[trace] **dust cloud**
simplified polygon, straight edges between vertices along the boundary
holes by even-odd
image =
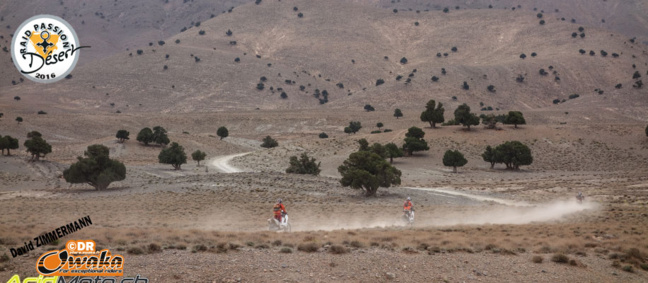
[[[409,188],[411,189],[428,191],[432,196],[453,199],[458,204],[456,210],[440,212],[436,210],[432,211],[424,210],[417,211],[414,227],[416,228],[464,225],[511,224],[516,225],[560,220],[567,216],[586,211],[593,211],[598,209],[598,204],[591,202],[579,203],[575,200],[556,200],[544,203],[533,204],[481,195],[475,195],[449,189],[427,188]],[[363,217],[358,215],[345,215],[338,217],[330,216],[324,217],[323,221],[307,221],[293,224],[293,231],[314,231],[321,230],[325,231],[345,229],[381,228],[407,226],[401,219],[400,213],[388,216]],[[473,200],[493,204],[486,206],[461,206],[462,202]]]

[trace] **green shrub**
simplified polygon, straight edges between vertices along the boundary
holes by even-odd
[[[292,249],[288,247],[283,247],[282,249],[281,247],[280,253],[293,253],[293,249]]]
[[[442,123],[442,126],[448,126],[459,125],[461,124],[453,119],[450,120],[446,122]]]
[[[311,157],[310,159],[306,153],[302,153],[299,159],[297,156],[291,156],[289,161],[290,165],[286,170],[286,173],[299,174],[309,174],[317,176],[321,172],[320,167],[320,163],[315,161],[317,160]]]
[[[271,148],[276,147],[278,146],[278,142],[269,136],[266,136],[262,141],[261,147],[267,148]]]

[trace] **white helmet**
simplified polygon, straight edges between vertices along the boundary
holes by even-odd
[[[282,203],[282,199],[280,197],[277,201],[277,203]]]
[[[411,201],[411,197],[407,197],[407,200],[410,201]]]

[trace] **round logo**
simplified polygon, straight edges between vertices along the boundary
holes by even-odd
[[[74,252],[76,249],[76,243],[72,241],[69,241],[67,244],[67,248],[70,252]]]
[[[14,34],[12,41],[12,50],[11,50],[13,61],[18,70],[25,76],[33,81],[44,83],[51,83],[62,79],[72,71],[78,61],[80,45],[77,35],[69,23],[59,17],[50,15],[39,15],[31,18],[22,23],[18,29]]]

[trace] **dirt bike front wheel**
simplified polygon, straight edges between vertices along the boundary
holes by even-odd
[[[284,231],[287,232],[291,232],[291,226],[290,224],[286,224],[285,228],[284,226]]]

